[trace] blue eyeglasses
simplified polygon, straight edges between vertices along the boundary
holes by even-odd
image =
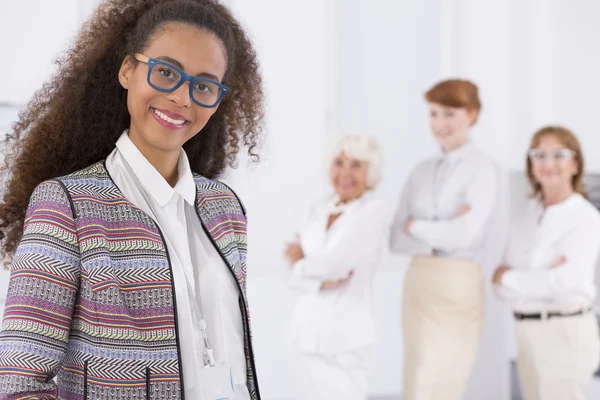
[[[156,90],[163,92],[172,92],[179,88],[184,82],[189,81],[189,90],[190,98],[197,104],[202,107],[209,108],[213,108],[217,106],[225,94],[229,91],[228,87],[216,81],[200,77],[190,76],[178,68],[166,62],[148,57],[137,52],[134,56],[136,60],[148,64],[148,71],[147,80],[149,85]]]

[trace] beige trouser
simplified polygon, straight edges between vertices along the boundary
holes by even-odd
[[[415,257],[406,275],[403,304],[403,319],[405,360],[404,365],[404,400],[460,400],[464,394],[467,382],[479,347],[483,323],[484,297],[484,284],[480,266],[473,262],[432,257]]]
[[[527,320],[517,321],[518,357],[517,363],[521,392],[524,400],[588,400],[588,391],[592,376],[600,362],[600,341],[596,317],[590,312],[583,315],[570,317],[557,317],[544,320]]]

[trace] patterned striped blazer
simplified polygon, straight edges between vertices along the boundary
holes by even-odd
[[[105,164],[101,162],[79,172],[40,184],[32,194],[25,221],[23,237],[12,262],[8,295],[0,337],[0,399],[96,399],[100,400],[141,399],[184,399],[183,380],[177,323],[177,307],[169,255],[162,233],[153,219],[127,200],[109,176]],[[206,232],[239,283],[241,317],[244,323],[248,386],[252,400],[260,399],[256,377],[246,293],[246,217],[242,206],[234,193],[225,184],[195,176],[197,189],[196,210]]]

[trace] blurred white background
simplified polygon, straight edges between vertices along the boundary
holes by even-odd
[[[385,159],[384,177],[378,194],[389,203],[390,213],[411,167],[437,150],[430,136],[423,92],[437,81],[451,77],[469,78],[479,85],[484,110],[472,136],[477,145],[493,157],[509,172],[522,172],[528,143],[533,132],[544,124],[559,123],[572,129],[582,141],[589,172],[600,173],[599,141],[597,114],[600,104],[600,1],[594,0],[233,0],[226,1],[251,32],[260,55],[267,96],[267,136],[261,164],[249,167],[242,156],[239,169],[229,172],[224,179],[235,188],[249,210],[250,225],[249,288],[261,391],[265,400],[291,399],[292,390],[284,331],[295,299],[282,281],[287,267],[282,255],[284,242],[293,238],[311,204],[328,193],[323,162],[331,138],[339,132],[363,132],[376,136],[383,146]],[[0,0],[0,52],[4,61],[0,65],[0,132],[6,133],[17,111],[55,70],[54,58],[69,45],[79,26],[99,0]],[[374,397],[399,398],[402,388],[402,360],[400,306],[406,258],[386,255],[375,283],[377,316],[380,340],[370,390]],[[513,332],[507,310],[489,295],[484,340],[466,400],[506,400],[510,399],[509,362],[514,353]],[[511,196],[515,205],[526,196],[525,188],[514,186]]]

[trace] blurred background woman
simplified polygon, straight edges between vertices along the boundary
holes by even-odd
[[[533,193],[518,228],[511,234],[504,265],[497,268],[493,278],[498,294],[512,305],[516,321],[518,352],[517,364],[521,391],[524,400],[550,399],[571,400],[587,399],[591,378],[600,361],[600,342],[597,321],[590,309],[596,297],[594,277],[600,245],[600,212],[586,199],[583,188],[584,161],[580,143],[573,133],[562,127],[549,126],[541,129],[533,136],[527,159],[527,174]]]
[[[499,201],[502,197],[500,170],[496,163],[470,143],[470,129],[477,121],[481,107],[477,87],[467,80],[447,80],[437,84],[424,95],[429,105],[431,130],[441,150],[439,154],[418,164],[410,175],[404,189],[391,231],[390,246],[393,252],[414,256],[405,279],[402,322],[404,335],[404,400],[426,399],[461,400],[480,344],[484,315],[484,283],[482,267],[497,255],[496,266],[503,246],[502,223],[499,212],[503,206]]]
[[[385,244],[385,230],[386,214],[381,204],[372,193],[380,179],[381,155],[378,143],[371,138],[359,135],[345,135],[335,143],[330,164],[330,178],[335,194],[317,205],[298,236],[298,241],[287,246],[286,255],[292,268],[291,284],[301,291],[291,322],[291,334],[298,400],[365,400],[367,396],[367,385],[374,344],[376,339],[371,306],[373,276]]]

